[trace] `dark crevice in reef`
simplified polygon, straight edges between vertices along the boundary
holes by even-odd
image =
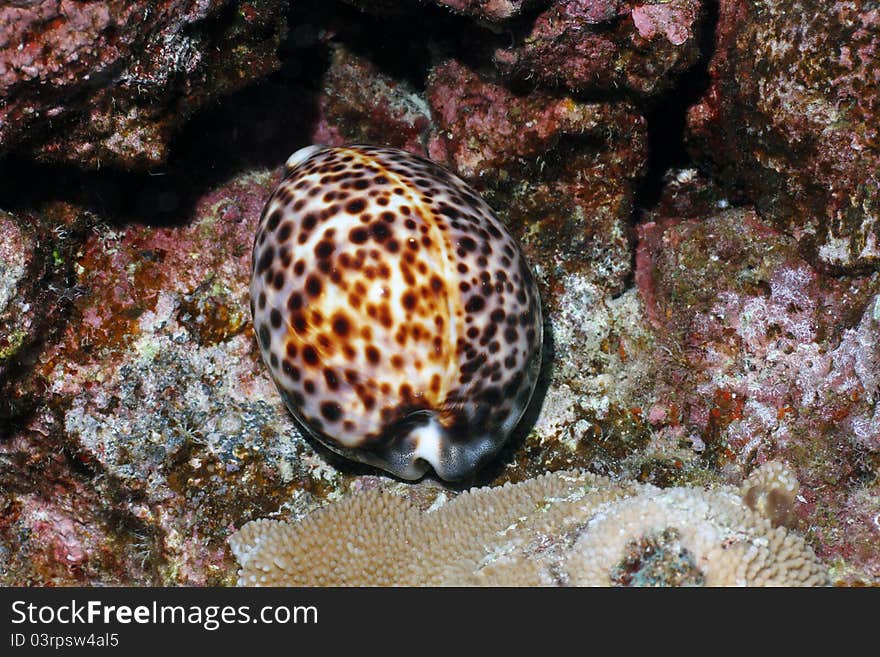
[[[289,32],[279,48],[280,70],[259,83],[218,100],[195,113],[171,141],[169,162],[150,171],[134,172],[109,168],[89,172],[70,164],[45,164],[13,155],[0,161],[0,207],[13,211],[36,211],[48,201],[70,201],[117,223],[136,222],[154,225],[174,225],[190,215],[194,203],[207,189],[250,167],[276,167],[294,150],[305,143],[317,117],[316,99],[335,43],[367,58],[392,79],[405,80],[422,92],[432,66],[454,55],[471,68],[493,74],[491,53],[498,48],[508,47],[527,34],[540,11],[538,6],[494,30],[440,7],[402,5],[398,14],[376,15],[337,1],[313,0],[292,4],[288,16]],[[680,77],[675,86],[646,107],[650,149],[647,172],[637,190],[634,204],[636,216],[658,203],[667,169],[690,164],[684,143],[686,109],[698,99],[708,85],[707,65],[712,53],[718,13],[717,2],[708,2],[701,37],[701,56],[697,63]],[[622,92],[594,92],[576,95],[583,101],[613,101],[625,96]],[[507,84],[514,92],[529,92],[532,84],[508,80]]]
[[[116,223],[136,222],[159,226],[176,224],[190,216],[194,203],[206,190],[251,167],[277,167],[294,149],[305,144],[318,115],[316,99],[335,43],[365,57],[393,79],[405,80],[422,92],[431,66],[454,55],[475,69],[485,68],[495,48],[507,47],[527,33],[539,12],[536,8],[493,30],[439,7],[401,7],[399,14],[379,16],[337,1],[313,0],[292,4],[288,15],[289,31],[279,50],[281,69],[260,83],[218,100],[197,112],[171,140],[169,163],[152,171],[134,172],[111,169],[85,171],[73,165],[36,163],[26,157],[10,156],[0,162],[0,207],[13,211],[37,211],[50,200],[72,202]],[[674,87],[645,106],[650,150],[647,171],[635,193],[634,220],[658,204],[667,170],[692,165],[684,143],[686,111],[709,87],[708,64],[713,54],[718,8],[716,0],[705,4],[698,62],[679,77]],[[614,100],[620,93],[607,92],[607,99],[600,92],[585,100]],[[515,91],[528,91],[527,84],[507,83]]]
[[[196,200],[207,190],[242,171],[257,167],[273,168],[284,162],[291,152],[305,144],[318,117],[317,97],[336,42],[363,55],[392,78],[406,80],[418,90],[424,90],[427,73],[440,52],[452,51],[470,41],[491,47],[492,33],[469,23],[468,19],[438,8],[416,7],[417,12],[383,17],[362,12],[346,4],[322,1],[293,3],[288,18],[290,28],[278,51],[281,69],[258,83],[217,100],[196,112],[171,139],[169,161],[148,171],[127,171],[110,167],[96,171],[84,170],[73,164],[36,162],[26,155],[11,154],[0,161],[0,207],[10,211],[38,211],[50,201],[71,202],[117,224],[135,222],[158,226],[175,225],[190,216]]]
[[[715,51],[715,36],[719,15],[717,0],[706,1],[700,36],[700,55],[696,63],[681,75],[670,89],[656,98],[645,109],[648,130],[649,156],[646,172],[636,191],[634,207],[637,215],[656,206],[662,194],[665,174],[671,169],[678,169],[692,166],[693,162],[687,151],[684,136],[688,109],[697,102],[709,87],[708,65]]]
[[[421,92],[425,90],[427,74],[434,65],[450,58],[457,59],[475,70],[491,71],[492,52],[497,48],[509,45],[512,37],[507,29],[499,30],[480,25],[467,16],[457,14],[446,8],[418,3],[402,3],[396,7],[398,11],[379,14],[360,10],[344,3],[315,0],[297,6],[289,15],[292,39],[296,39],[297,33],[317,26],[328,34],[330,43],[343,44],[348,50],[370,61],[379,71],[392,79],[405,81]]]
[[[258,83],[217,100],[196,112],[171,139],[168,162],[148,171],[126,171],[110,167],[96,171],[84,170],[73,164],[36,162],[26,155],[11,154],[0,161],[0,207],[13,212],[38,212],[50,201],[71,202],[117,224],[136,222],[159,226],[177,224],[190,216],[194,204],[206,191],[241,171],[256,167],[276,168],[295,149],[307,143],[318,114],[316,101],[323,76],[330,63],[333,45],[338,43],[367,58],[391,78],[405,80],[423,92],[427,74],[434,62],[461,51],[491,50],[506,39],[442,8],[418,6],[391,16],[376,16],[339,2],[314,1],[292,4],[288,17],[289,32],[279,48],[280,70]],[[480,58],[475,51],[467,57]]]
[[[240,171],[259,166],[273,168],[285,160],[293,147],[305,144],[317,111],[314,93],[281,70],[262,83],[231,95],[198,112],[172,140],[168,163],[149,171],[135,172],[109,168],[89,172],[73,165],[35,162],[27,158],[13,155],[0,162],[0,207],[10,211],[36,212],[52,201],[71,202],[93,212],[103,219],[118,223],[135,222],[158,226],[178,224],[189,217],[196,201],[208,190]]]

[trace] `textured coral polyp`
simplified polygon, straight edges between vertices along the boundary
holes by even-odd
[[[802,538],[779,527],[774,529],[767,518],[748,509],[732,490],[669,489],[663,492],[650,485],[616,484],[604,478],[573,472],[551,473],[518,484],[471,490],[425,514],[399,496],[373,491],[353,495],[292,524],[266,520],[252,521],[231,537],[230,544],[240,564],[239,585],[498,585],[515,586],[566,585],[582,586],[635,585],[821,585],[827,582],[826,572]],[[764,479],[769,488],[780,478],[768,474]]]

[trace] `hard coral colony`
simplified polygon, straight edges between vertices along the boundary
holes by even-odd
[[[326,585],[657,586],[703,585],[712,586],[803,586],[827,584],[827,572],[802,537],[774,525],[765,505],[748,503],[766,495],[791,508],[790,484],[794,476],[777,462],[760,468],[738,491],[728,486],[710,490],[682,487],[662,490],[648,484],[615,481],[583,472],[557,472],[502,487],[472,489],[428,512],[421,512],[405,499],[388,492],[367,490],[314,512],[295,524],[262,519],[247,524],[229,540],[240,566],[238,585]]]
[[[355,460],[378,466],[408,480],[421,477],[430,465],[442,479],[453,480],[469,475],[494,455],[513,430],[532,396],[540,364],[542,320],[538,291],[532,275],[516,243],[485,202],[456,176],[431,162],[399,150],[364,146],[331,149],[310,145],[289,157],[284,177],[265,206],[255,240],[251,284],[251,309],[262,355],[288,408],[307,430],[332,449]]]

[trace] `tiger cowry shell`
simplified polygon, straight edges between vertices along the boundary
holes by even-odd
[[[288,408],[309,432],[331,449],[354,460],[377,466],[405,479],[417,479],[431,466],[442,479],[457,480],[475,471],[497,452],[518,422],[533,393],[540,365],[542,320],[537,287],[518,246],[482,198],[457,177],[432,162],[395,149],[360,146],[333,148],[310,146],[295,152],[287,162],[284,177],[265,205],[255,240],[251,286],[251,308],[261,353]]]

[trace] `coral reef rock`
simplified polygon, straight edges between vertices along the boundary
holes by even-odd
[[[319,115],[311,134],[312,143],[330,146],[340,146],[346,144],[380,144],[401,149],[424,156],[428,130],[430,125],[429,109],[423,97],[405,81],[397,81],[385,74],[369,61],[340,46],[333,50],[330,66],[324,76],[322,92],[318,100]]]
[[[588,272],[591,282],[619,294],[630,270],[631,252],[626,226],[632,215],[633,187],[647,160],[645,119],[628,103],[585,103],[539,91],[518,96],[499,82],[482,77],[454,59],[432,69],[425,92],[434,121],[427,152],[437,162],[444,163],[485,194],[514,231],[518,230],[530,260],[542,265],[551,288],[558,276],[576,270]]]
[[[494,56],[496,67],[505,75],[517,80],[537,80],[546,85],[563,87],[575,92],[624,88],[642,95],[652,95],[668,89],[677,75],[698,61],[703,0],[665,0],[642,2],[611,0],[558,0],[536,18],[531,31],[522,42],[509,49],[499,49]]]
[[[343,0],[365,11],[371,12],[381,15],[405,13],[414,13],[420,4],[431,3],[449,10],[454,13],[469,16],[478,22],[490,24],[504,21],[518,15],[527,7],[538,4],[541,0]]]
[[[502,181],[531,171],[534,161],[555,148],[565,139],[583,139],[585,135],[599,135],[608,128],[619,133],[633,132],[638,137],[641,118],[625,104],[621,108],[605,103],[582,103],[569,98],[559,98],[540,91],[524,96],[515,94],[500,83],[482,77],[459,62],[451,60],[434,68],[429,75],[427,94],[436,126],[429,144],[429,155],[436,161],[446,163],[467,180],[490,177]]]
[[[803,259],[795,239],[762,222],[752,209],[724,211],[699,221],[671,219],[640,224],[636,281],[656,338],[647,415],[657,440],[690,441],[709,464],[742,477],[753,464],[779,458],[789,464],[804,487],[803,519],[812,527],[812,542],[820,557],[854,562],[875,578],[879,573],[875,526],[869,521],[848,523],[844,518],[871,518],[878,512],[876,468],[880,457],[880,411],[876,403],[880,380],[880,274],[834,278]],[[756,491],[753,503],[772,507],[774,502]],[[841,521],[846,523],[846,531],[837,531]]]
[[[42,505],[59,517],[69,517],[68,509],[55,509],[66,497],[47,493],[43,485],[68,490],[96,487],[79,495],[78,518],[72,526],[86,528],[63,536],[92,565],[69,572],[72,581],[112,581],[217,584],[227,525],[240,520],[240,513],[290,498],[303,485],[319,486],[326,467],[302,439],[262,368],[248,317],[247,279],[250,268],[250,246],[262,205],[277,180],[273,173],[265,171],[235,178],[200,198],[186,227],[153,228],[137,224],[122,230],[97,222],[71,257],[75,278],[68,319],[29,369],[28,384],[42,391],[43,401],[30,413],[19,417],[11,439],[0,444],[0,468],[20,484],[10,488],[10,508],[37,509]],[[35,565],[50,560],[43,552],[56,541],[63,525],[41,524],[39,533],[27,533],[18,521],[0,524],[0,533]],[[99,577],[94,574],[94,557],[115,539],[119,546],[118,558]],[[48,483],[15,474],[61,460]],[[152,572],[130,567],[135,549],[141,551]],[[94,529],[108,515],[117,519],[108,536]],[[47,569],[47,579],[58,577],[54,569]],[[72,461],[71,472],[60,466]]]
[[[607,517],[640,524],[642,509],[666,520],[615,545],[616,561],[602,564],[601,582],[619,584],[704,584],[739,578],[713,562],[713,539],[744,518],[763,517],[775,533],[753,556],[754,573],[774,541],[801,540],[783,529],[794,522],[836,585],[880,584],[880,272],[877,267],[879,9],[868,0],[347,0],[134,0],[19,0],[0,4],[0,542],[0,583],[7,585],[222,585],[236,582],[235,559],[225,543],[232,528],[265,516],[294,520],[352,494],[413,518],[420,541],[440,541],[428,530],[483,494],[466,494],[427,514],[430,505],[456,495],[430,477],[406,484],[342,458],[299,431],[266,372],[248,315],[248,283],[255,225],[291,151],[314,144],[368,143],[429,157],[460,175],[490,206],[521,246],[540,292],[544,322],[541,374],[522,422],[496,456],[463,485],[496,487],[553,472],[582,471],[584,511],[570,514],[598,530],[546,535],[548,552],[516,582],[570,583],[599,577],[571,551],[575,540],[608,542],[594,507],[605,490]],[[444,544],[429,574],[399,537],[401,582],[513,582],[500,557],[538,554],[542,541],[500,514],[519,543],[487,552]],[[701,498],[703,529],[677,521],[673,506]],[[562,486],[554,476],[510,491]],[[398,494],[421,510],[402,512]],[[533,526],[533,503],[520,514]]]
[[[270,73],[280,65],[275,52],[285,28],[284,3],[279,0],[233,1],[170,0],[166,2],[102,0],[75,2],[44,1],[4,4],[0,13],[0,98],[0,154],[15,149],[49,161],[71,161],[90,169],[109,164],[127,168],[145,168],[166,160],[170,135],[199,107]]]
[[[0,272],[0,436],[4,435],[1,421],[24,413],[39,395],[39,389],[26,380],[36,352],[53,336],[73,298],[80,290],[68,284],[72,267],[72,253],[90,220],[86,213],[66,203],[50,203],[44,212],[48,221],[42,223],[29,213],[18,215],[0,210]],[[45,224],[53,224],[54,230],[49,231]]]
[[[880,16],[875,4],[852,0],[829,4],[820,0],[721,0],[714,55],[709,65],[711,83],[701,102],[689,109],[688,137],[692,150],[702,162],[719,173],[731,191],[750,200],[777,225],[793,235],[823,263],[844,267],[880,266],[880,148]]]

